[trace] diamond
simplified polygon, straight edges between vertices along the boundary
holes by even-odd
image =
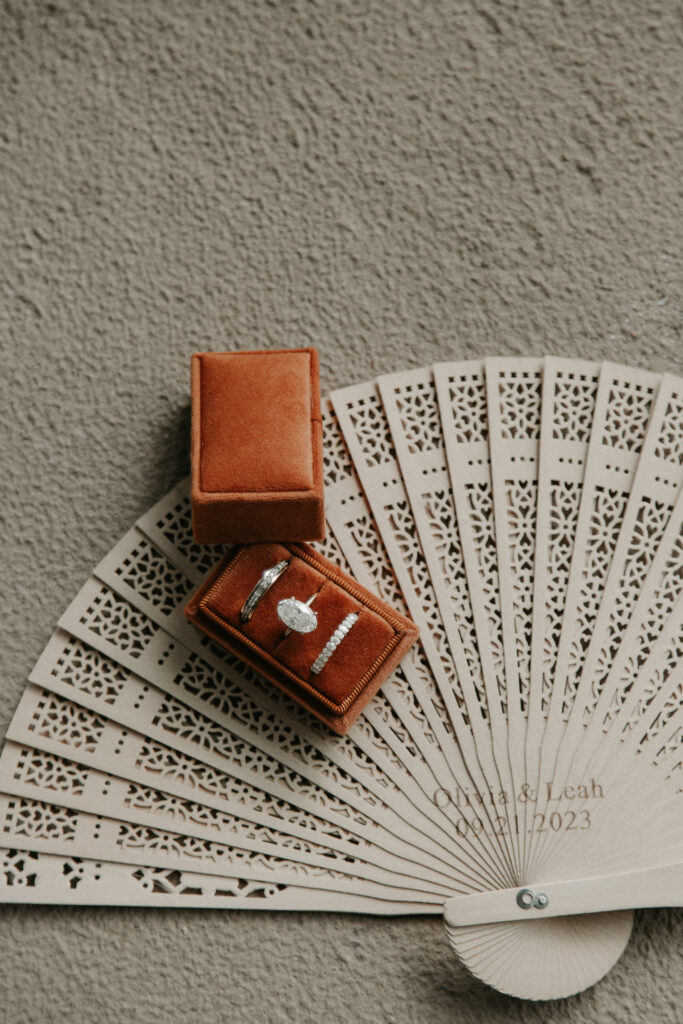
[[[307,604],[293,597],[279,601],[277,609],[279,619],[290,629],[296,632],[304,634],[314,631],[317,626],[317,615]]]

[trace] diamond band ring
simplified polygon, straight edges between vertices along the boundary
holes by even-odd
[[[359,617],[358,613],[353,612],[346,616],[330,638],[310,668],[312,674],[319,674],[331,656],[345,637],[346,637]]]
[[[289,564],[289,560],[283,560],[263,572],[259,580],[253,588],[241,609],[239,615],[241,623],[245,623],[249,621],[258,604],[276,581],[284,572]]]
[[[278,617],[287,628],[284,635],[285,639],[293,631],[303,634],[309,633],[315,630],[317,626],[317,614],[310,606],[317,596],[316,591],[305,603],[293,597],[279,601],[277,608]]]

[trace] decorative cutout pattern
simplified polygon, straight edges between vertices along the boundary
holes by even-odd
[[[552,689],[565,607],[565,599],[568,585],[582,490],[581,485],[573,481],[552,481],[550,488],[549,549],[550,554],[546,593],[546,622],[543,661],[542,703],[544,712],[548,706]]]
[[[501,371],[498,377],[502,436],[511,440],[538,440],[540,436],[540,420],[542,376],[534,371],[512,371]]]
[[[323,418],[324,452],[323,466],[325,487],[329,488],[351,476],[354,472],[353,464],[347,448],[335,413],[329,403],[324,403]]]
[[[437,649],[442,670],[451,687],[460,708],[464,709],[464,701],[450,651],[447,637],[434,595],[427,565],[417,539],[410,510],[407,501],[402,500],[387,508],[387,515],[411,578],[415,592],[421,595],[424,613],[429,624],[430,634]]]
[[[362,448],[364,459],[369,468],[377,467],[386,464],[393,464],[395,457],[391,436],[379,402],[374,396],[370,398],[360,398],[349,406],[349,418],[357,435]]]
[[[560,370],[556,377],[553,395],[553,437],[561,440],[587,444],[590,438],[598,386],[598,379],[585,374],[575,374]]]
[[[473,611],[471,605],[460,535],[455,514],[452,492],[448,490],[431,493],[425,502],[425,511],[444,578],[447,582],[451,604],[451,610],[476,696],[480,714],[483,719],[488,719],[488,708],[482,669],[478,649]]]
[[[604,592],[604,586],[616,546],[629,493],[599,486],[595,488],[588,545],[583,555],[584,565],[580,595],[576,610],[576,623],[569,652],[568,671],[564,686],[563,716],[566,721],[572,708],[582,668]]]
[[[132,657],[139,657],[151,641],[159,632],[159,627],[151,621],[148,617],[112,591],[102,590],[80,617],[80,622],[93,633],[107,640]]]
[[[195,569],[198,575],[203,576],[207,575],[220,559],[224,549],[220,546],[201,546],[194,543],[191,521],[191,505],[189,497],[183,497],[155,521],[155,527],[163,536],[171,547],[175,548]]]
[[[33,748],[24,748],[14,774],[15,780],[47,790],[79,796],[83,795],[88,776],[88,769],[69,760]]]
[[[611,708],[620,707],[666,625],[671,622],[673,616],[683,617],[683,609],[677,609],[677,604],[683,588],[683,535],[679,533],[656,586],[650,584],[645,595],[647,606],[644,614],[635,615],[624,625],[622,634],[618,634],[618,626],[611,620],[606,645],[598,656],[596,677],[592,684],[591,697],[584,710],[584,718],[589,719],[589,711],[595,712],[597,702],[605,687],[611,691]],[[675,644],[667,652],[667,658],[674,657],[676,661],[683,656],[683,651]],[[625,647],[626,653],[622,656]]]
[[[606,636],[597,658],[597,676],[592,683],[593,699],[584,708],[584,718],[592,712],[605,679],[618,652],[634,606],[671,514],[671,506],[645,497],[639,507],[620,583],[606,629]],[[683,566],[678,559],[673,575],[680,575]]]
[[[665,652],[661,663],[652,669],[644,683],[638,675],[638,661],[642,664],[642,660],[629,658],[620,677],[620,683],[613,693],[609,708],[605,713],[603,719],[603,730],[607,732],[616,720],[619,712],[625,705],[634,686],[637,685],[633,706],[625,717],[623,724],[619,723],[622,732],[626,733],[641,727],[641,722],[653,702],[664,689],[674,674],[679,677],[683,668],[683,621],[678,629]],[[641,744],[648,735],[646,726]]]
[[[62,701],[48,691],[44,691],[29,729],[39,737],[55,739],[94,754],[105,728],[106,723],[103,718],[75,704]]]
[[[231,867],[242,865],[266,876],[279,869],[287,871],[293,877],[302,876],[341,881],[346,877],[343,873],[329,869],[312,866],[252,851],[239,849],[190,836],[182,835],[158,829],[121,822],[118,827],[117,845],[124,851],[138,850],[173,858],[193,859],[219,864],[227,862]]]
[[[71,842],[75,839],[78,816],[77,811],[51,804],[23,799],[13,798],[8,801],[3,826],[4,832],[32,839],[49,840],[55,839],[59,841]]]
[[[479,441],[484,442],[488,440],[488,428],[487,397],[483,370],[464,374],[448,379],[449,413],[451,418],[450,423],[457,444],[471,444]]]
[[[496,681],[501,712],[506,714],[507,708],[502,630],[502,620],[500,610],[498,565],[493,508],[493,497],[490,482],[466,484],[466,496],[469,506],[470,520],[480,574],[481,584],[489,625],[489,639],[491,652],[495,667]]]
[[[38,876],[38,854],[34,852],[28,852],[10,849],[0,851],[2,857],[0,869],[0,881],[4,886],[11,887],[35,888]]]
[[[433,382],[417,382],[396,388],[395,397],[409,450],[414,454],[437,449],[442,446],[442,436],[441,425]]]
[[[133,876],[144,890],[159,894],[187,895],[194,896],[203,890],[195,884],[187,884],[187,874],[177,870],[170,870],[159,868],[140,868],[133,872]],[[261,901],[267,900],[288,887],[283,884],[268,884],[237,878],[233,880],[225,879],[223,887],[214,890],[215,894],[229,899],[246,898]]]
[[[538,488],[536,481],[517,480],[508,482],[506,487],[507,505],[508,539],[510,547],[515,610],[515,641],[517,662],[519,673],[521,711],[526,711],[529,691],[531,656],[534,570],[536,543],[536,512]]]
[[[369,515],[365,514],[359,517],[355,517],[348,527],[349,533],[355,542],[359,558],[362,560],[368,574],[374,581],[378,591],[384,599],[400,610],[404,611],[404,600],[385,548]]]
[[[163,614],[168,615],[175,611],[193,589],[193,584],[170,563],[168,559],[142,536],[130,553],[115,570],[116,576],[142,598],[152,603],[157,610]]]
[[[88,689],[86,691],[109,705],[114,705],[123,690],[129,674],[111,659],[101,656],[94,656],[93,650],[75,638],[70,638],[64,648],[63,656],[58,658],[52,671],[52,675],[78,690]]]
[[[610,391],[602,441],[604,445],[619,450],[640,453],[651,411],[653,391],[650,387],[626,381],[615,382]]]
[[[668,462],[683,465],[683,395],[679,392],[671,395],[664,417],[663,426],[655,450],[655,456]]]

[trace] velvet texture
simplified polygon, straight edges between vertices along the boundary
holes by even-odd
[[[272,543],[238,547],[232,550],[191,599],[185,610],[187,617],[212,638],[256,668],[340,734],[345,732],[418,636],[417,626],[356,583],[352,578],[307,545],[288,545]],[[317,615],[317,628],[308,634],[291,633],[285,638],[285,627],[276,614],[279,601],[293,596],[304,602],[315,594],[311,607]],[[263,572],[285,558],[290,561],[286,570],[264,595],[247,624],[240,622],[239,612]],[[359,617],[317,676],[309,669],[344,618],[354,611]]]
[[[198,543],[209,544],[270,540],[320,540],[325,534],[322,468],[322,424],[320,404],[318,357],[315,348],[292,350],[193,354],[191,365],[192,411],[192,517],[194,537]]]

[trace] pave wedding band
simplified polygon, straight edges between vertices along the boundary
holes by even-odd
[[[312,674],[319,674],[331,656],[345,637],[346,637],[359,617],[358,613],[353,612],[346,616],[330,638],[310,668]]]
[[[304,602],[292,597],[279,601],[277,608],[278,619],[287,627],[284,635],[285,639],[293,631],[303,634],[309,633],[315,630],[317,626],[317,614],[310,607],[319,592],[316,592]]]
[[[241,622],[245,623],[249,621],[258,604],[276,581],[284,572],[289,564],[289,560],[283,560],[263,572],[259,580],[253,588],[243,605],[240,611],[239,616]]]

